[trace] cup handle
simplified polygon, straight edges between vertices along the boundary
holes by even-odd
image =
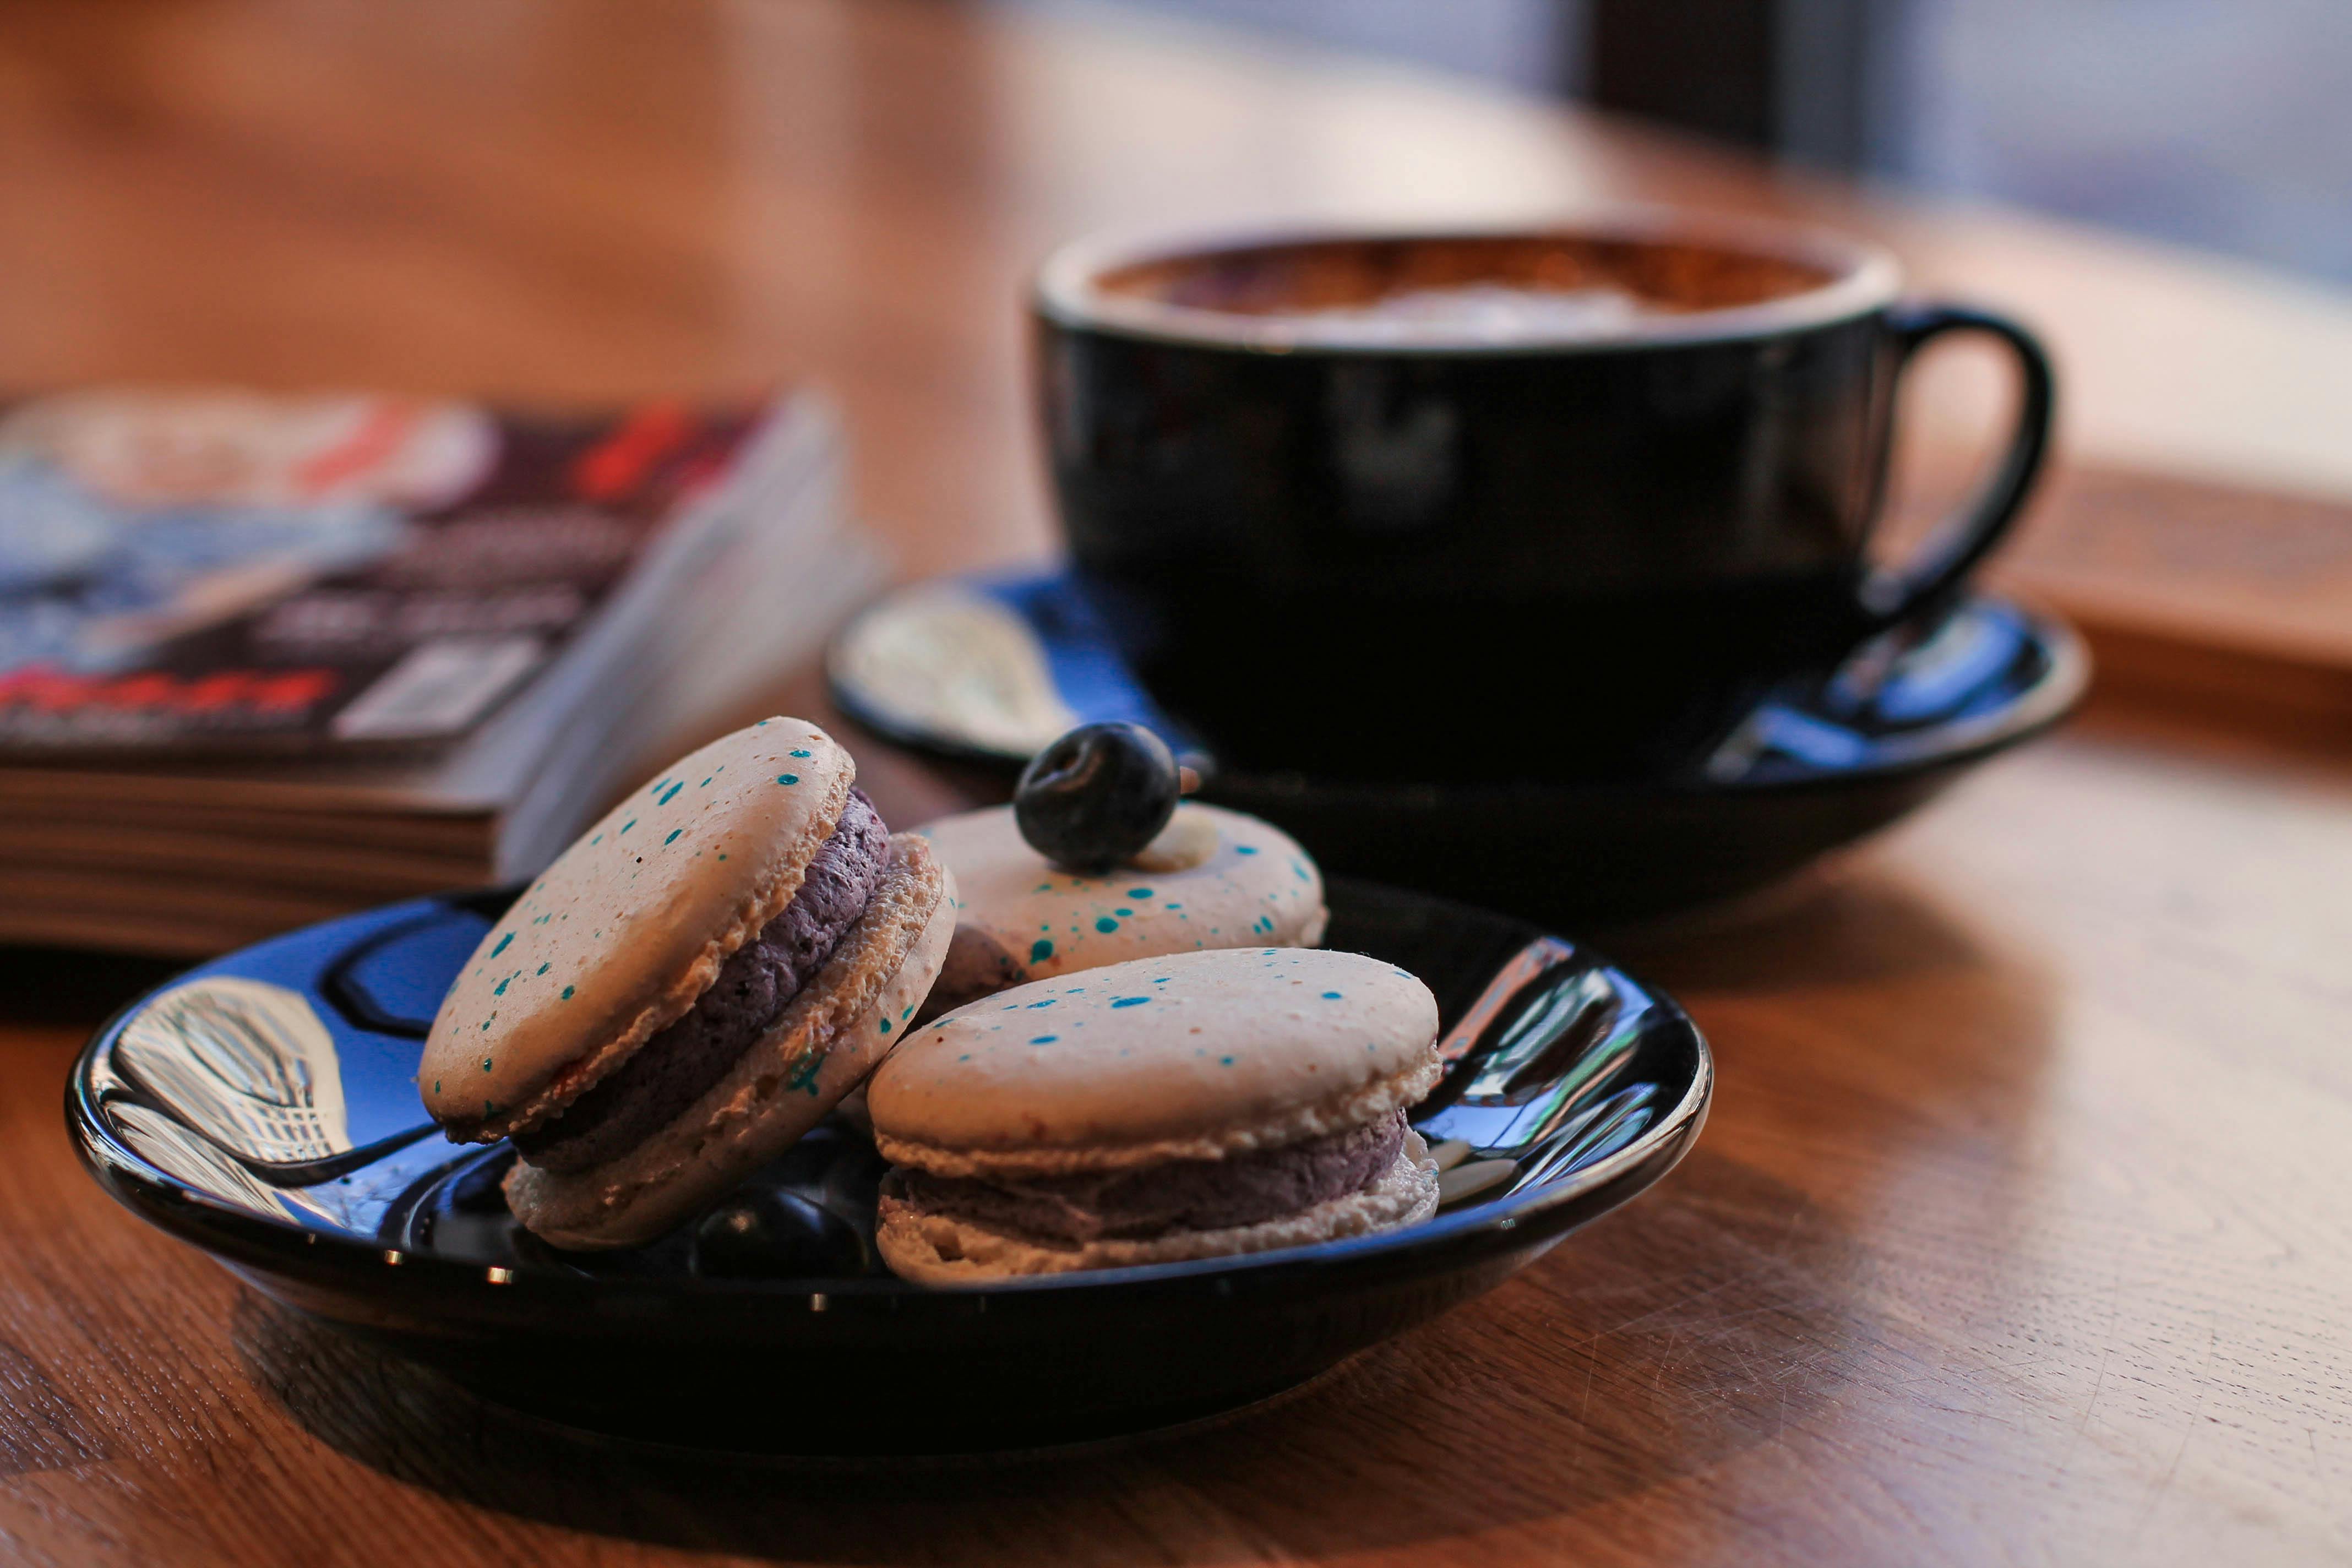
[[[1987,484],[1961,513],[1944,526],[1910,563],[1872,571],[1862,586],[1863,607],[1874,632],[1905,622],[1948,601],[2007,532],[2032,489],[2047,452],[2056,395],[2051,363],[2038,341],[2020,325],[1989,312],[1939,303],[1903,303],[1891,308],[1885,319],[1898,378],[1920,348],[1948,332],[1979,332],[1993,337],[2011,351],[2020,370],[2021,392],[2015,422],[2004,456]]]

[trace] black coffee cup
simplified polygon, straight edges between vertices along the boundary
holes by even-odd
[[[1480,234],[1332,235],[1235,243],[1079,243],[1048,260],[1034,290],[1040,395],[1052,475],[1074,562],[1148,687],[1234,767],[1407,781],[1670,777],[1689,769],[1774,681],[1830,665],[1876,632],[1936,614],[2008,529],[2032,484],[2050,431],[2053,384],[2044,353],[2022,328],[1982,310],[1901,300],[1895,262],[1874,247],[1809,231],[1624,215],[1551,230]],[[1921,345],[1954,331],[1990,335],[2014,354],[2023,390],[2007,449],[1979,499],[1909,565],[1875,567],[1865,549],[1883,508],[1897,380]]]

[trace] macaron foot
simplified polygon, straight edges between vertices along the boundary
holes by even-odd
[[[1103,1239],[1075,1246],[1055,1243],[910,1204],[895,1175],[884,1187],[877,1235],[877,1248],[893,1272],[914,1282],[939,1287],[981,1287],[1003,1279],[1132,1267],[1274,1250],[1398,1228],[1431,1217],[1438,1206],[1437,1175],[1417,1134],[1409,1134],[1407,1145],[1375,1182],[1355,1192],[1297,1213],[1247,1226],[1210,1230],[1178,1230],[1149,1239]]]

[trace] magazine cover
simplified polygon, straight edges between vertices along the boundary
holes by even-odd
[[[87,391],[32,399],[0,409],[0,757],[23,762],[92,752],[174,753],[434,748],[462,737],[562,649],[660,542],[676,518],[734,472],[769,405],[715,411],[658,403],[601,417],[548,417],[391,396]]]

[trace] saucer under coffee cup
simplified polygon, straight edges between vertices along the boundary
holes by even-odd
[[[2001,317],[1959,306],[1905,301],[1894,259],[1869,245],[1804,229],[1621,213],[1550,229],[1500,233],[1309,235],[1244,241],[1086,241],[1049,258],[1034,290],[1041,413],[1060,513],[1076,566],[1144,684],[1234,766],[1372,780],[1549,780],[1668,773],[1706,752],[1773,682],[1833,663],[1871,634],[1948,605],[2026,500],[2046,447],[2053,405],[2052,372],[2032,335]],[[2016,359],[2021,393],[2008,446],[1979,498],[1910,564],[1874,566],[1866,549],[1883,509],[1899,373],[1921,345],[1952,331],[1990,335]]]

